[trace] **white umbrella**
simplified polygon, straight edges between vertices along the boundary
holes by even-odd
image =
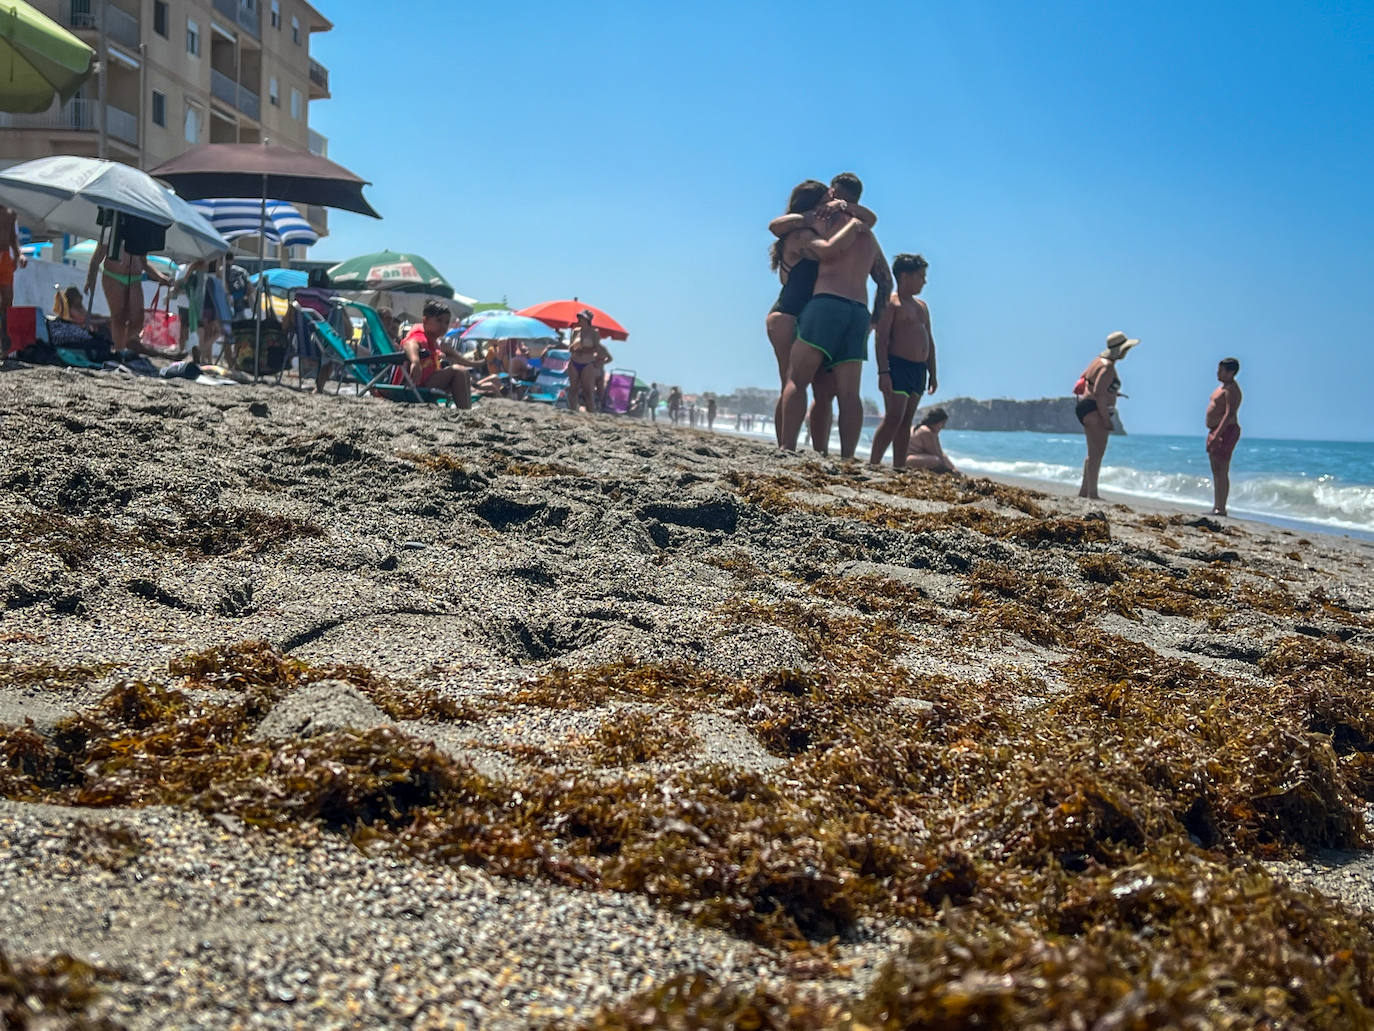
[[[70,156],[55,156],[26,162],[0,171],[0,200],[27,218],[55,230],[89,237],[99,229],[97,214],[102,207],[138,217],[166,228],[165,253],[182,260],[206,259],[224,255],[230,245],[196,210],[147,174],[128,165],[99,159]]]

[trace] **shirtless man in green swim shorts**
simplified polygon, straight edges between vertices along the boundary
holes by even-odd
[[[797,338],[793,345],[782,403],[783,424],[781,438],[784,449],[794,450],[806,411],[806,391],[821,370],[832,372],[839,409],[839,424],[842,459],[853,459],[862,427],[863,411],[859,394],[862,364],[867,358],[867,334],[887,305],[893,282],[878,242],[862,223],[853,219],[829,241],[815,241],[809,247],[820,264],[815,290],[798,319]],[[835,178],[836,191],[843,187],[856,201],[863,187],[856,176],[848,172]],[[867,282],[871,275],[876,285],[873,317],[868,312]]]

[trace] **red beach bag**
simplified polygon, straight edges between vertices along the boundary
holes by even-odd
[[[180,316],[170,311],[171,295],[169,290],[166,308],[158,308],[161,289],[159,285],[149,308],[146,310],[144,324],[139,338],[145,348],[159,355],[171,357],[180,355],[182,348],[180,336]]]

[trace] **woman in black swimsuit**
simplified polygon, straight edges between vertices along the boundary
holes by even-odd
[[[1108,336],[1106,349],[1090,363],[1080,377],[1086,388],[1075,409],[1075,414],[1083,427],[1087,448],[1079,497],[1098,499],[1098,489],[1098,478],[1110,434],[1116,401],[1120,394],[1121,382],[1116,373],[1116,364],[1140,341],[1127,338],[1124,333],[1114,332]]]
[[[813,292],[820,265],[815,259],[802,257],[804,245],[819,236],[813,225],[805,222],[791,229],[774,241],[770,253],[770,267],[778,273],[782,286],[777,300],[766,318],[767,334],[774,351],[778,366],[781,389],[786,383],[792,345],[795,339],[797,318]],[[797,185],[792,191],[787,210],[791,215],[803,215],[814,211],[828,194],[828,186],[812,179]],[[780,410],[775,410],[775,436],[780,434]]]

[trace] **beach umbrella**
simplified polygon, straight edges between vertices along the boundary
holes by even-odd
[[[261,200],[252,198],[240,199],[216,198],[192,201],[192,206],[202,213],[225,239],[232,240],[256,234],[264,227],[267,241],[287,246],[310,246],[318,242],[319,236],[297,209],[284,200],[268,200],[265,227],[261,222]]]
[[[498,305],[484,305],[479,303],[474,305],[471,313],[454,324],[456,329],[465,330],[480,320],[489,316],[500,314],[511,315],[516,314],[507,307]]]
[[[78,265],[88,265],[93,255],[97,245],[96,240],[86,240],[65,249],[62,261]],[[175,274],[178,269],[178,264],[175,260],[159,255],[150,255],[146,259],[149,265],[156,267],[169,274]]]
[[[462,333],[462,340],[493,340],[506,339],[529,340],[557,340],[557,333],[545,323],[535,319],[510,313],[494,313],[478,319]]]
[[[256,196],[259,201],[259,266],[265,266],[267,203],[271,199],[326,206],[381,218],[361,194],[367,182],[345,168],[321,156],[299,150],[267,144],[210,143],[194,147],[151,171],[188,199]],[[256,379],[261,345],[262,305],[254,304],[255,342],[254,374]]]
[[[70,32],[22,0],[5,0],[0,6],[0,111],[20,113],[40,113],[71,99],[79,87],[94,71],[95,51]]]
[[[362,187],[369,184],[349,170],[325,158],[308,152],[270,144],[211,143],[199,145],[150,170],[150,174],[168,183],[182,196],[191,200],[233,197],[255,197],[261,203],[272,199],[331,207],[381,218],[362,195]]]
[[[577,313],[583,310],[590,310],[593,316],[592,325],[603,336],[616,340],[626,340],[629,332],[609,315],[602,311],[575,298],[570,300],[561,300],[545,302],[520,310],[517,314],[535,318],[557,329],[571,328],[577,324]]]
[[[98,212],[101,207],[141,218],[166,229],[164,252],[182,261],[222,256],[229,248],[228,242],[190,205],[142,171],[122,163],[93,158],[70,156],[53,156],[29,161],[0,171],[0,200],[25,217],[50,229],[86,237],[100,231]]]
[[[433,265],[419,254],[385,251],[353,257],[329,269],[330,285],[339,290],[380,290],[429,294],[449,298],[454,297],[454,290]]]
[[[249,277],[251,282],[256,284],[260,277],[265,277],[270,287],[287,290],[303,288],[308,285],[308,275],[305,271],[297,269],[276,267],[267,269],[261,273],[255,273]]]

